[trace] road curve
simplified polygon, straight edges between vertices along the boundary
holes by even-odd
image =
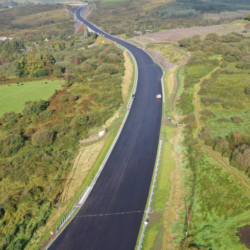
[[[108,38],[115,41],[131,51],[137,62],[139,75],[135,101],[134,101],[130,112],[121,134],[106,164],[88,198],[76,216],[54,242],[49,249],[54,250],[134,250],[140,227],[143,215],[143,212],[134,212],[144,210],[148,195],[154,167],[156,157],[161,123],[162,105],[161,100],[156,100],[156,95],[162,93],[161,86],[162,71],[143,50],[139,49],[135,46],[113,37],[100,30],[85,20],[80,15],[81,8],[76,13],[77,18],[93,30],[103,34]],[[102,216],[100,214],[110,214]]]

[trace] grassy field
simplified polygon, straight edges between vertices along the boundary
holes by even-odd
[[[56,89],[58,90],[62,88],[60,85],[59,80],[50,81],[45,80],[41,81],[26,82],[22,84],[24,85],[19,84],[19,87],[17,84],[5,85],[0,85],[0,116],[7,112],[13,111],[20,114],[23,110],[26,101],[34,101],[42,99],[46,100],[53,94]],[[47,82],[47,84],[44,83]]]
[[[163,150],[164,154],[161,158],[156,185],[154,193],[153,200],[151,206],[155,213],[150,214],[148,226],[145,233],[143,244],[143,249],[147,250],[154,249],[158,246],[162,244],[162,239],[165,228],[164,225],[164,216],[167,201],[169,197],[170,189],[171,185],[170,178],[170,173],[174,170],[175,166],[175,162],[172,153],[172,147],[169,141],[165,141],[163,144]],[[165,139],[169,140],[173,135],[173,128],[168,127],[164,126]]]

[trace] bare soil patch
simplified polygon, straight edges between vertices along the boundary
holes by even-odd
[[[240,228],[238,228],[238,233],[236,235],[240,238],[240,242],[244,244],[246,247],[250,249],[250,236],[249,238],[250,232],[250,225],[246,225]]]
[[[216,25],[212,26],[200,26],[188,28],[183,28],[164,31],[159,32],[157,33],[153,33],[135,37],[134,36],[133,40],[139,40],[137,41],[143,40],[141,41],[149,40],[157,42],[165,42],[176,43],[180,40],[185,38],[189,38],[195,35],[200,35],[203,39],[207,34],[212,33],[216,33],[219,35],[224,35],[228,34],[232,32],[236,32],[244,35],[245,36],[250,36],[250,34],[244,33],[245,34],[242,33],[243,29],[235,30],[235,29],[232,25],[232,28],[226,28],[221,26],[223,25]]]
[[[70,174],[63,192],[62,197],[63,200],[72,198],[80,187],[83,181],[86,177],[88,173],[93,165],[101,150],[106,140],[102,140],[89,146],[88,146],[80,148],[79,154],[77,156],[74,162],[74,164]]]
[[[156,223],[162,216],[162,213],[160,212],[156,213],[150,213],[148,221],[148,226],[150,227]]]

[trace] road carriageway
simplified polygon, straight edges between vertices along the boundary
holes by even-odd
[[[132,211],[144,211],[148,196],[154,168],[157,151],[160,132],[162,111],[162,101],[156,99],[156,94],[162,94],[161,84],[162,70],[144,51],[131,44],[116,38],[99,29],[84,19],[80,16],[81,8],[79,8],[75,14],[77,18],[95,32],[105,35],[105,37],[118,43],[130,51],[136,59],[138,67],[138,83],[136,93],[136,98],[133,102],[131,109],[119,138],[101,173],[89,195],[77,214],[48,249],[53,250],[134,250],[143,217],[143,212],[136,212],[132,213]],[[114,214],[111,216],[87,216],[90,215],[100,215],[102,214]]]

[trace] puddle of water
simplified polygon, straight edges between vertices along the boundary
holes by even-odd
[[[246,247],[250,249],[250,225],[246,225],[240,228],[238,228],[238,233],[236,234],[239,238],[241,243],[243,243]]]

